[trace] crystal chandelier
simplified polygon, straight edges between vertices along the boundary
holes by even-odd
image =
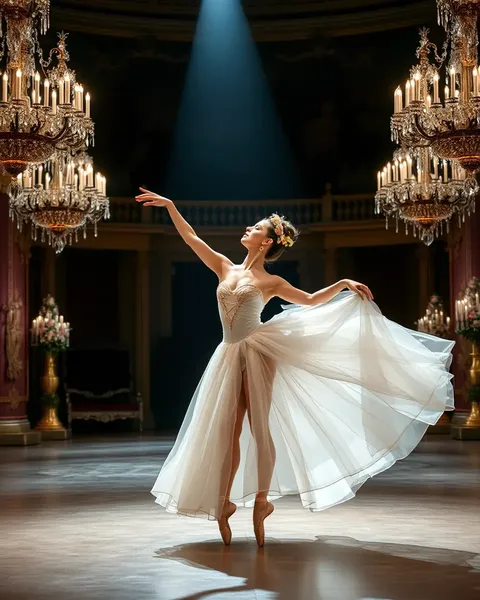
[[[396,88],[394,98],[394,114],[391,120],[392,139],[399,144],[404,160],[399,155],[377,175],[376,211],[385,213],[387,220],[390,215],[399,220],[412,224],[414,233],[426,244],[430,244],[449,222],[456,215],[460,224],[474,209],[475,198],[479,190],[475,175],[480,166],[480,71],[477,67],[477,16],[480,11],[480,1],[437,0],[440,23],[445,27],[447,35],[442,54],[438,53],[437,47],[428,40],[428,30],[423,29],[417,54],[419,63],[412,68],[404,89]],[[447,66],[446,84],[444,88],[444,103],[440,97],[440,70],[443,65]],[[400,172],[400,164],[403,164],[403,181]],[[446,62],[449,47],[450,59]]]
[[[467,172],[456,164],[445,160],[441,161],[427,147],[418,147],[407,151],[400,149],[395,152],[392,163],[388,163],[377,176],[377,192],[375,198],[375,212],[379,214],[384,213],[388,227],[389,218],[394,218],[397,233],[400,221],[404,222],[406,235],[410,225],[414,235],[427,245],[431,244],[437,235],[442,234],[444,229],[448,232],[450,219],[456,214],[460,224],[472,207],[471,195],[465,192],[465,184],[468,178]]]
[[[40,165],[29,168],[23,174],[19,174],[16,181],[12,183],[10,198],[10,214],[17,222],[20,230],[25,222],[31,222],[33,238],[37,239],[39,229],[42,241],[47,240],[57,253],[61,252],[66,244],[78,239],[78,232],[82,229],[85,238],[87,224],[93,224],[97,236],[97,223],[103,218],[109,218],[109,202],[106,196],[106,179],[99,173],[95,174],[92,162],[89,156],[84,153],[79,154],[72,158],[65,153],[57,155],[44,166]]]
[[[10,200],[10,214],[20,228],[28,221],[32,227],[32,235],[36,240],[39,229],[41,240],[47,239],[57,252],[61,252],[67,242],[77,239],[78,231],[82,228],[85,237],[87,224],[95,225],[103,218],[109,218],[109,204],[106,194],[106,179],[98,174],[94,177],[94,168],[90,157],[84,152],[93,144],[94,126],[91,117],[91,97],[77,81],[75,72],[68,65],[70,58],[66,45],[67,34],[61,33],[56,47],[50,51],[48,58],[44,59],[38,40],[38,32],[45,33],[49,24],[50,0],[35,0],[19,2],[0,0],[0,21],[7,23],[0,58],[7,54],[5,71],[1,78],[0,127],[0,163],[12,179],[9,192]],[[36,55],[42,76],[36,68]]]

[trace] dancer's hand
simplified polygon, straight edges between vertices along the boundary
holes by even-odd
[[[159,195],[155,193],[143,188],[139,188],[142,193],[135,197],[136,201],[143,203],[143,206],[152,206],[167,207],[172,204],[172,201],[165,197]]]
[[[373,300],[373,295],[369,288],[365,284],[360,283],[353,280],[347,279],[344,282],[346,287],[353,292],[357,294],[364,300]]]

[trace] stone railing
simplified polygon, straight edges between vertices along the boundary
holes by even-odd
[[[310,199],[251,201],[177,201],[176,205],[185,219],[195,227],[219,228],[230,227],[237,228],[252,224],[274,212],[285,216],[297,225],[302,226],[340,222],[352,222],[377,220],[378,216],[374,214],[374,203],[372,194],[363,194],[338,196],[327,193],[321,198]],[[111,198],[111,222],[164,226],[170,226],[171,222],[166,210],[153,210],[145,209],[131,198]]]
[[[380,217],[374,213],[374,200],[372,194],[360,194],[356,195],[346,195],[340,196],[326,195],[322,200],[324,203],[325,209],[324,213],[325,221],[332,221],[336,222],[341,221],[357,221],[376,220]]]

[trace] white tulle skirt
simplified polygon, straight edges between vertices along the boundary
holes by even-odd
[[[391,467],[396,461],[405,457],[416,447],[429,425],[435,424],[444,411],[454,409],[453,392],[449,370],[453,342],[409,330],[385,318],[374,303],[362,301],[357,295],[343,294],[336,301],[314,307],[291,307],[264,324],[240,342],[219,344],[197,388],[174,446],[163,466],[152,490],[157,502],[170,511],[185,515],[218,518],[224,504],[232,457],[232,440],[240,395],[247,384],[250,401],[250,415],[246,416],[240,441],[241,459],[230,496],[237,505],[251,506],[258,491],[267,491],[270,501],[291,494],[299,495],[304,508],[319,511],[350,499],[367,479]]]

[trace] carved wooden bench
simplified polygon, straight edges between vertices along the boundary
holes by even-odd
[[[68,353],[67,360],[66,392],[69,428],[73,420],[92,420],[104,423],[120,420],[132,420],[136,422],[139,430],[143,431],[143,408],[142,393],[133,390],[130,373],[130,358],[127,351],[119,350],[73,350]]]

